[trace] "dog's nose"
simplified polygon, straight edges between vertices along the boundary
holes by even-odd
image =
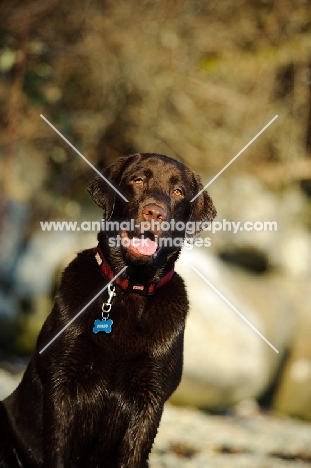
[[[142,212],[144,220],[147,221],[154,220],[162,222],[162,221],[166,220],[167,213],[163,208],[158,205],[154,203],[151,203],[144,206]]]

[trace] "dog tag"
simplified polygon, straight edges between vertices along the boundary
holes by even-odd
[[[107,334],[111,333],[111,329],[113,322],[111,319],[105,319],[103,318],[102,320],[96,319],[94,322],[93,333],[96,334],[99,332],[104,332]]]
[[[111,333],[111,329],[113,322],[109,317],[109,313],[111,309],[111,303],[113,299],[114,296],[116,295],[115,290],[115,285],[110,283],[108,286],[108,298],[106,302],[102,304],[102,319],[96,319],[94,322],[93,333],[96,334],[99,332],[104,332],[107,334]]]

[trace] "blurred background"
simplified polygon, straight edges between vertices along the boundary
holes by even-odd
[[[86,188],[95,173],[40,117],[41,113],[100,170],[121,155],[137,152],[165,153],[183,162],[199,173],[205,185],[277,114],[278,118],[208,189],[218,210],[217,221],[252,222],[277,221],[277,231],[205,232],[211,239],[211,247],[195,248],[182,254],[178,269],[187,281],[191,304],[185,342],[185,366],[183,382],[171,401],[176,404],[204,409],[217,414],[232,412],[255,415],[267,410],[278,417],[311,420],[311,124],[311,8],[308,0],[212,0],[208,2],[196,0],[73,0],[66,2],[59,0],[24,1],[2,0],[0,7],[0,396],[4,398],[15,387],[34,348],[37,334],[52,306],[61,271],[80,249],[96,245],[96,232],[41,232],[40,221],[59,220],[71,221],[100,220],[101,212],[89,199]],[[194,266],[280,351],[275,352],[190,268]]]

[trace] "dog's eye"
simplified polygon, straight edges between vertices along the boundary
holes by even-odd
[[[142,186],[144,182],[143,179],[144,178],[138,177],[134,179],[133,182],[136,186]]]
[[[177,188],[173,190],[173,194],[177,197],[183,197],[183,191],[181,189]]]

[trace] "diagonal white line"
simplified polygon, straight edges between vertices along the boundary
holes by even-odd
[[[210,185],[232,164],[256,139],[278,118],[278,115],[274,115],[276,116],[268,122],[247,144],[241,149],[239,153],[232,158],[210,181],[189,201],[192,202]]]
[[[197,270],[193,265],[192,268],[216,293],[246,322],[267,344],[277,353],[279,353],[279,351],[261,334],[256,327],[249,322],[248,319],[235,308],[218,290]]]
[[[104,176],[97,168],[88,161],[86,157],[75,148],[73,144],[69,142],[69,140],[64,137],[45,117],[41,114],[40,115],[40,116],[57,134],[82,158],[98,175],[104,179],[107,184],[111,186],[113,190],[127,202],[128,202],[127,198],[106,178]]]
[[[88,307],[91,304],[105,291],[112,282],[126,270],[127,266],[125,266],[122,270],[120,270],[116,276],[108,283],[105,286],[102,290],[93,297],[91,301],[90,301],[80,310],[78,314],[69,321],[61,331],[57,333],[51,341],[43,348],[41,350],[38,354],[42,354],[59,336],[77,319]]]

